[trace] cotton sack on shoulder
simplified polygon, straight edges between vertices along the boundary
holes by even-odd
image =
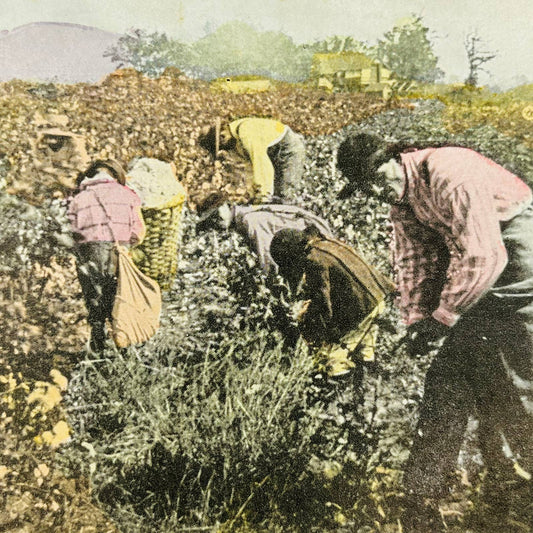
[[[112,313],[112,336],[117,347],[122,348],[147,341],[155,334],[160,325],[161,299],[161,291],[157,282],[144,274],[135,266],[126,247],[116,244],[118,266],[117,270],[118,280],[117,291]]]

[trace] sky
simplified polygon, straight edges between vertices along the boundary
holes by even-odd
[[[522,75],[533,83],[533,0],[151,0],[0,0],[0,29],[9,30],[33,22],[67,22],[87,25],[114,32],[122,33],[133,27],[166,33],[170,37],[189,42],[204,36],[226,21],[237,20],[250,23],[258,30],[282,31],[298,43],[307,42],[333,35],[348,35],[372,45],[401,19],[412,14],[420,15],[431,32],[430,36],[441,68],[446,74],[445,81],[464,81],[468,72],[464,41],[465,35],[475,30],[485,43],[487,50],[497,52],[496,58],[485,65],[491,74],[481,76],[480,80],[482,84],[506,86]]]

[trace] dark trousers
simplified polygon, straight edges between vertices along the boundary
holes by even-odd
[[[424,395],[410,456],[404,473],[404,486],[408,494],[423,497],[439,497],[445,493],[447,476],[453,473],[465,433],[468,418],[472,413],[479,421],[479,442],[485,464],[488,469],[488,480],[508,493],[505,498],[512,498],[512,488],[531,490],[530,483],[515,474],[513,466],[515,461],[529,473],[533,473],[533,209],[529,208],[525,213],[502,226],[502,234],[509,258],[507,267],[489,293],[461,318],[434,359],[426,375]],[[504,453],[504,442],[511,453]]]
[[[111,319],[111,315],[117,287],[116,273],[117,269],[116,256],[114,250],[114,242],[90,242],[77,245],[76,252],[78,277],[88,312],[88,321],[91,328],[91,342],[93,349],[102,350],[105,340],[105,325],[106,319]]]
[[[285,198],[290,189],[299,182],[303,174],[306,154],[305,149],[305,145],[302,136],[288,128],[287,132],[279,142],[268,148],[268,155],[272,162],[275,170],[274,187],[274,198]]]

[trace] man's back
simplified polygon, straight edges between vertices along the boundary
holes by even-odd
[[[276,269],[276,265],[270,254],[269,248],[274,234],[280,230],[288,228],[295,229],[302,231],[309,226],[315,226],[322,235],[329,237],[333,236],[331,229],[326,221],[309,211],[296,206],[276,204],[265,204],[254,206],[235,206],[233,210],[233,217],[236,231],[249,241],[250,245],[254,247],[259,257],[261,268],[268,274],[272,268]]]
[[[315,238],[310,241],[304,267],[305,279],[304,287],[305,297],[312,301],[309,310],[311,322],[323,323],[329,331],[341,336],[358,325],[363,318],[394,289],[393,283],[368,263],[351,247],[340,241],[324,238]]]
[[[83,181],[80,187],[80,192],[73,197],[69,205],[69,216],[73,230],[79,237],[79,242],[113,241],[130,242],[132,234],[140,236],[142,232],[142,221],[137,211],[140,207],[141,201],[137,194],[130,189],[118,183],[112,178],[105,174],[98,174],[92,179]]]

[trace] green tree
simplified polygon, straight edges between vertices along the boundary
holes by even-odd
[[[119,38],[118,42],[104,53],[104,57],[110,57],[112,61],[119,62],[121,66],[130,66],[147,75],[155,77],[159,76],[165,68],[171,66],[183,69],[189,64],[190,56],[190,51],[188,46],[178,41],[170,39],[163,33],[149,33],[141,29],[131,29],[126,34]]]
[[[388,32],[384,35],[383,39],[378,41],[375,51],[376,57],[401,78],[431,83],[443,76],[443,71],[437,66],[438,60],[434,53],[432,44],[429,37],[429,29],[424,24],[421,17],[413,15],[399,22]]]
[[[293,42],[291,38],[280,32],[258,32],[251,26],[245,23],[234,21],[220,26],[212,33],[193,44],[193,58],[191,62],[198,76],[206,78],[244,74],[263,75],[288,81],[298,81],[305,78],[308,73],[308,67],[307,54]]]

